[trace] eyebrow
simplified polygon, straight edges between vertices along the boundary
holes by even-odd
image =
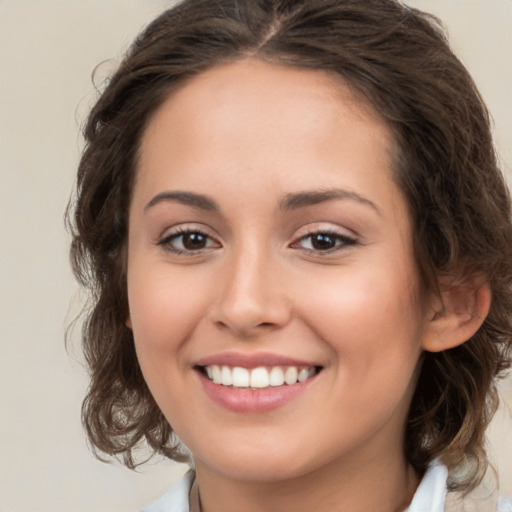
[[[314,205],[328,201],[349,199],[371,207],[377,214],[381,215],[381,212],[375,203],[355,192],[343,189],[328,189],[326,190],[316,190],[290,194],[286,195],[280,206],[281,210],[286,211],[294,210],[300,208]]]
[[[344,200],[348,199],[371,207],[377,214],[382,215],[376,204],[355,192],[343,189],[328,189],[326,190],[316,190],[287,194],[281,202],[280,207],[281,211],[290,211],[305,207],[314,205],[333,200]],[[220,207],[211,197],[204,195],[191,192],[181,191],[165,191],[154,196],[144,209],[146,211],[158,204],[164,202],[176,202],[199,209],[216,213],[220,212]]]
[[[205,195],[182,191],[165,191],[158,194],[145,206],[144,210],[146,211],[152,207],[162,202],[176,202],[203,210],[213,212],[219,212],[220,209],[217,203],[211,198]]]

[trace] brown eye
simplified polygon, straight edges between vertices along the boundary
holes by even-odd
[[[328,234],[320,233],[316,233],[318,234],[311,235],[311,245],[313,249],[323,251],[331,249],[335,247],[337,242],[336,237],[332,235]]]
[[[208,237],[201,233],[195,232],[187,233],[181,235],[182,239],[182,244],[184,248],[191,251],[196,250],[202,249],[206,246]]]
[[[338,233],[328,232],[314,232],[300,238],[297,242],[292,245],[295,247],[305,249],[306,251],[320,253],[328,253],[340,250],[357,243],[355,239],[349,237]]]
[[[191,231],[182,231],[173,233],[167,236],[160,241],[159,244],[169,251],[177,254],[192,253],[196,253],[203,250],[220,247],[220,244],[204,233],[197,231],[189,230]]]

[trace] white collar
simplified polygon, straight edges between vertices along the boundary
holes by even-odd
[[[409,507],[405,512],[443,512],[447,493],[446,482],[448,472],[445,466],[437,462],[433,462],[430,466],[424,476],[417,490]],[[189,512],[189,494],[195,475],[194,471],[190,470],[184,476],[174,487],[157,501],[139,512]]]
[[[418,487],[411,503],[406,512],[443,512],[445,507],[447,491],[446,483],[448,474],[447,468],[435,460],[429,467]]]

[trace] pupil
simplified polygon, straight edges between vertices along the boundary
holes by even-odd
[[[190,233],[183,235],[183,245],[186,249],[193,250],[201,249],[205,247],[206,243],[206,237],[199,233]]]
[[[325,234],[316,234],[312,240],[312,244],[315,249],[321,250],[325,250],[333,248],[335,244],[335,240],[331,235]]]

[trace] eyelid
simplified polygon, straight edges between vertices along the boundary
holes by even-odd
[[[290,245],[291,248],[301,249],[307,252],[320,255],[327,255],[345,250],[349,247],[359,244],[359,240],[356,234],[349,230],[329,225],[319,223],[305,226],[298,231]],[[319,249],[300,247],[301,242],[316,235],[326,235],[337,239],[342,243],[337,243],[334,247],[323,250]]]
[[[222,245],[214,235],[210,234],[211,230],[202,225],[200,226],[196,224],[181,224],[168,228],[156,241],[156,245],[161,247],[166,251],[175,254],[182,254],[191,256],[206,252],[213,249],[222,247]],[[214,242],[214,247],[210,246],[193,250],[174,248],[171,247],[171,242],[179,238],[184,235],[193,233],[202,235],[211,242]]]
[[[319,233],[327,233],[344,238],[358,240],[359,236],[357,233],[350,229],[332,223],[326,222],[312,222],[307,224],[296,230],[294,235],[294,239],[298,239],[308,235]]]

